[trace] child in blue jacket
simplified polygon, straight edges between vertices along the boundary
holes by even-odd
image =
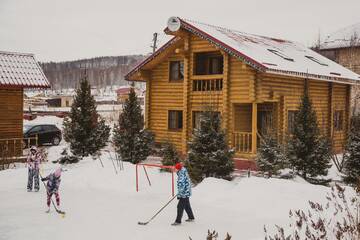
[[[173,226],[180,225],[184,209],[188,215],[188,219],[184,221],[190,222],[194,221],[194,217],[190,203],[189,198],[191,195],[191,182],[187,170],[181,163],[176,163],[175,168],[177,170],[177,174],[178,178],[177,181],[177,186],[178,192],[177,197],[179,201],[177,207],[177,216],[175,222],[172,224]]]

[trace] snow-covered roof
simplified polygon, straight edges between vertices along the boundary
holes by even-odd
[[[0,86],[18,86],[26,88],[46,88],[50,87],[50,85],[40,66],[32,54],[5,52],[0,51]]]
[[[329,49],[344,48],[356,46],[360,46],[360,22],[347,27],[346,27],[335,32],[326,37],[325,39],[321,44],[320,49]]]
[[[321,79],[331,81],[347,82],[359,81],[360,77],[359,75],[334,62],[310,49],[300,43],[274,38],[256,35],[202,23],[190,20],[180,19],[181,24],[181,28],[186,30],[204,39],[233,56],[238,58],[259,71],[271,73],[301,77],[305,77],[313,79]],[[176,39],[174,38],[152,55],[146,59],[126,75],[126,79],[158,55]],[[170,31],[166,28],[166,32]]]

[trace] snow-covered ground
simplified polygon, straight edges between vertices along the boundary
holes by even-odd
[[[171,198],[171,174],[160,172],[154,168],[149,168],[148,171],[152,184],[151,188],[141,168],[140,171],[140,191],[136,193],[135,182],[135,168],[132,164],[124,163],[125,170],[116,174],[109,154],[104,151],[101,158],[104,164],[104,169],[99,160],[85,159],[77,164],[65,166],[60,187],[61,207],[66,213],[64,219],[53,210],[49,214],[45,213],[46,207],[46,193],[42,185],[39,193],[26,192],[27,170],[24,166],[20,166],[15,169],[0,171],[0,239],[15,240],[31,239],[42,240],[85,239],[89,240],[107,239],[123,239],[140,240],[144,239],[169,240],[187,240],[190,236],[195,240],[205,239],[208,228],[217,230],[221,240],[228,231],[236,239],[264,239],[263,228],[265,224],[270,230],[275,224],[285,226],[289,221],[288,214],[290,209],[307,209],[309,200],[320,202],[325,202],[325,194],[331,190],[326,187],[312,185],[301,181],[274,179],[267,179],[259,177],[242,178],[237,177],[232,182],[211,178],[206,179],[193,189],[193,195],[191,201],[196,220],[192,223],[187,223],[174,227],[170,225],[176,218],[176,199],[152,222],[145,226],[138,225],[138,221],[146,221]],[[61,150],[66,145],[63,141],[60,146],[48,147],[48,154],[49,162],[42,165],[42,174],[46,175],[59,166],[50,162],[59,157]],[[58,119],[40,118],[36,121],[45,121],[59,124]],[[186,213],[182,219],[186,220]]]
[[[142,171],[140,177],[140,192],[135,192],[135,165],[124,163],[125,170],[116,174],[108,154],[104,153],[103,160],[105,167],[103,168],[98,160],[87,159],[75,165],[65,167],[60,190],[62,207],[67,213],[65,219],[53,211],[49,214],[45,213],[46,194],[43,186],[38,193],[26,191],[27,168],[10,169],[0,172],[0,239],[102,239],[157,239],[187,240],[189,235],[194,239],[204,239],[208,229],[217,229],[222,237],[227,231],[233,235],[233,239],[263,239],[263,225],[271,226],[275,224],[284,225],[288,222],[288,215],[289,209],[307,207],[308,200],[323,201],[329,188],[285,180],[257,178],[237,178],[231,182],[212,178],[206,179],[193,190],[192,205],[196,219],[195,223],[185,223],[177,227],[170,226],[176,215],[176,200],[169,205],[153,222],[146,226],[140,226],[136,222],[148,220],[171,196],[171,175],[167,173],[161,173],[156,169],[149,169],[149,173],[152,184],[150,188]],[[48,163],[43,165],[43,175],[47,174],[56,168],[56,164]],[[54,157],[50,148],[50,156]]]

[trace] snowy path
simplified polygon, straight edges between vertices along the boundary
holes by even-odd
[[[102,168],[99,162],[91,160],[85,160],[76,165],[67,167],[67,171],[63,173],[60,190],[62,205],[67,214],[63,219],[53,211],[49,214],[45,213],[45,192],[43,186],[39,193],[31,192],[26,192],[27,169],[23,168],[13,169],[0,172],[0,239],[18,240],[27,239],[45,240],[72,239],[107,239],[126,239],[187,240],[190,235],[195,240],[205,239],[207,230],[214,229],[218,231],[221,238],[228,232],[236,239],[264,239],[263,230],[264,224],[271,226],[275,224],[286,225],[289,209],[306,207],[309,199],[322,201],[328,188],[284,180],[256,178],[257,177],[237,179],[231,182],[211,178],[206,180],[194,189],[191,201],[196,219],[195,223],[185,223],[177,227],[169,226],[174,220],[176,212],[176,199],[152,222],[146,226],[137,225],[137,221],[147,221],[171,196],[170,184],[171,180],[170,173],[159,173],[156,169],[149,170],[153,186],[147,186],[146,178],[141,175],[140,192],[136,193],[135,188],[135,170],[133,165],[125,163],[125,170],[116,175],[110,161],[104,158],[105,168]],[[57,166],[50,163],[44,166],[45,174]]]

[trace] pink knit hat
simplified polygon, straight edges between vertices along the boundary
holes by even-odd
[[[59,178],[61,175],[62,170],[60,167],[56,169],[55,174],[54,172],[55,177]]]

